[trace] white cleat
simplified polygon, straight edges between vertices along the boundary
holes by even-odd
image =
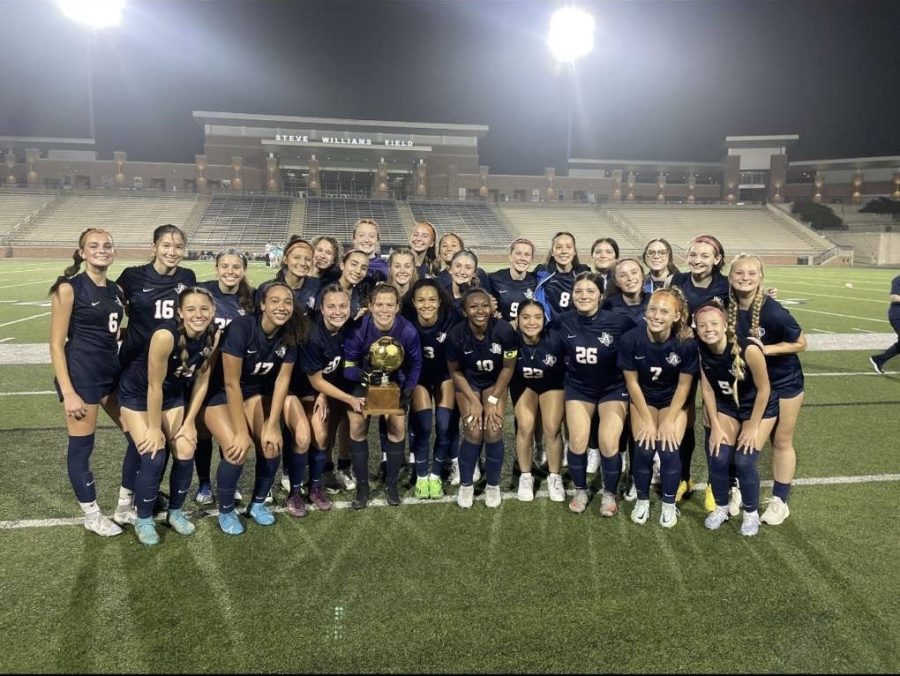
[[[720,528],[723,523],[729,520],[729,514],[727,506],[719,506],[717,505],[713,511],[706,517],[704,524],[707,529],[716,530]]]
[[[596,474],[600,467],[600,458],[601,458],[599,449],[589,448],[587,450],[587,473],[592,474]]]
[[[109,537],[118,535],[122,533],[122,528],[105,516],[99,510],[85,515],[84,526],[86,530],[93,532],[103,537]]]
[[[650,514],[650,500],[636,500],[635,504],[630,517],[635,524],[642,525],[646,523]]]
[[[744,511],[742,524],[740,530],[741,534],[745,536],[754,536],[758,533],[760,525],[760,517],[758,511],[755,510],[751,512]]]
[[[674,503],[663,503],[659,523],[660,526],[666,528],[673,528],[677,523],[679,511]]]
[[[769,502],[767,507],[761,517],[761,522],[770,525],[776,526],[782,524],[790,515],[790,511],[788,505],[779,498],[773,496]]]
[[[469,509],[473,506],[474,498],[474,485],[467,486],[460,486],[457,498],[457,502],[458,506],[464,509]]]
[[[280,485],[283,491],[290,493],[291,489],[291,483],[290,478],[288,473],[283,473],[280,481]]]
[[[454,459],[451,463],[449,482],[451,486],[459,486],[461,481],[460,471],[458,461]]]
[[[113,514],[112,520],[120,526],[127,525],[134,525],[137,519],[136,508],[131,504],[123,505],[119,504],[116,508]]]
[[[518,486],[517,497],[519,501],[529,502],[534,500],[534,481],[531,473],[520,475]]]
[[[500,506],[502,501],[501,492],[499,485],[487,485],[485,489],[485,505],[489,508],[496,508]]]
[[[549,499],[554,502],[564,502],[566,498],[566,494],[562,478],[559,474],[550,473],[548,477],[548,487]]]

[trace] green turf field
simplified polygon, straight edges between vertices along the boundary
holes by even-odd
[[[448,672],[900,672],[900,574],[900,529],[898,521],[900,362],[887,377],[873,374],[861,341],[890,342],[886,311],[892,270],[829,268],[772,268],[766,278],[811,336],[833,334],[842,341],[839,351],[810,351],[801,356],[807,376],[807,397],[797,430],[798,468],[789,519],[780,527],[763,526],[756,538],[741,538],[736,518],[715,533],[704,530],[701,492],[685,503],[676,529],[658,527],[659,503],[654,495],[650,522],[641,527],[630,522],[627,502],[614,519],[600,519],[595,502],[579,517],[545,497],[519,504],[510,474],[512,444],[508,444],[502,508],[459,510],[451,495],[439,502],[388,508],[379,503],[363,512],[342,509],[296,521],[282,511],[272,529],[249,523],[244,537],[230,539],[220,532],[214,517],[197,513],[198,533],[187,539],[161,527],[162,546],[144,549],[129,528],[118,538],[102,539],[79,526],[79,511],[66,476],[63,414],[51,391],[51,366],[42,363],[0,364],[0,449],[0,549],[4,566],[0,591],[0,672]],[[65,261],[4,260],[0,262],[0,357],[23,343],[46,343],[49,321],[46,291]],[[103,420],[93,461],[100,502],[108,512],[114,504],[124,447],[120,432]],[[762,479],[772,479],[768,449],[759,461]],[[250,268],[254,283],[272,276],[261,264]],[[201,279],[211,277],[212,263],[193,264]],[[694,476],[706,479],[701,453],[694,461]],[[252,461],[240,486],[250,491]]]

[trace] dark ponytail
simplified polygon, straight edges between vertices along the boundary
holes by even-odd
[[[57,278],[48,291],[48,295],[54,294],[62,283],[66,282],[79,273],[84,259],[81,254],[84,247],[85,240],[88,235],[94,233],[100,233],[105,234],[112,239],[108,232],[100,228],[88,228],[79,235],[78,248],[72,253],[73,264],[68,267],[64,270],[62,275]]]

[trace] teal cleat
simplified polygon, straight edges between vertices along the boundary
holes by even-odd
[[[191,536],[196,530],[196,526],[187,517],[183,510],[179,509],[169,509],[166,521],[169,526],[179,534],[185,536]]]
[[[143,545],[148,546],[158,545],[160,541],[156,528],[155,523],[151,516],[146,518],[137,518],[135,522],[135,530],[139,540]]]
[[[259,526],[269,526],[275,524],[275,516],[265,503],[251,502],[246,514],[251,517]]]
[[[218,516],[219,525],[224,533],[235,536],[240,535],[245,531],[244,527],[238,514],[235,510],[228,512],[220,512]]]

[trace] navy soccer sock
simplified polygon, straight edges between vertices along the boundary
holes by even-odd
[[[234,495],[243,469],[243,465],[236,465],[223,458],[218,465],[217,471],[216,484],[218,504],[218,510],[223,513],[232,512],[235,508]]]
[[[138,518],[152,518],[154,505],[159,491],[159,487],[166,462],[166,456],[165,449],[159,449],[152,459],[150,453],[140,455],[140,467],[135,482],[135,504]]]
[[[351,455],[353,469],[358,484],[362,483],[368,486],[369,478],[368,466],[369,450],[367,441],[355,441],[351,439],[349,442],[349,448]]]
[[[284,453],[288,467],[288,472],[290,480],[291,492],[299,491],[305,478],[308,457],[307,453],[300,454],[288,447],[285,453]]]
[[[131,435],[126,432],[125,435],[128,442],[123,460],[121,486],[126,489],[131,491],[135,491],[136,483],[136,478],[141,466],[141,456]]]
[[[454,408],[451,413],[448,429],[448,460],[458,459],[460,450],[460,431],[459,427],[460,419],[460,415],[458,409]]]
[[[427,477],[428,471],[428,455],[429,445],[433,421],[433,413],[431,409],[427,409],[410,413],[410,426],[415,435],[410,438],[410,443],[414,451],[416,470],[416,475],[419,479]]]
[[[649,499],[650,482],[652,475],[652,469],[655,447],[649,447],[635,443],[634,456],[632,464],[634,481],[638,499],[643,500]]]
[[[587,490],[587,452],[577,453],[570,449],[568,453],[568,462],[569,472],[576,489],[583,490]]]
[[[487,485],[498,486],[500,482],[502,468],[504,457],[504,443],[502,439],[497,441],[485,442],[485,467],[486,481]]]
[[[405,445],[403,441],[392,441],[385,436],[386,468],[386,485],[390,487],[396,487],[400,471],[404,463],[404,453]]]
[[[789,498],[791,487],[791,483],[784,483],[776,481],[775,480],[772,492],[774,496],[780,498],[783,502],[787,503]]]
[[[729,467],[735,447],[722,443],[719,448],[718,455],[709,455],[709,464],[710,480],[716,504],[719,506],[724,506],[728,505],[729,499]]]
[[[432,465],[432,473],[436,476],[440,477],[443,469],[449,457],[450,449],[450,435],[451,421],[453,410],[442,407],[437,407],[434,416],[435,435],[434,454]]]
[[[211,467],[213,440],[210,438],[198,438],[194,458],[198,482],[201,485],[210,483],[211,475]]]
[[[173,462],[170,474],[170,494],[168,506],[168,510],[181,509],[184,503],[191,484],[194,468],[194,459],[182,460],[173,457]]]
[[[740,484],[742,501],[745,511],[752,512],[758,510],[760,483],[757,463],[759,452],[744,453],[736,451],[733,456],[735,467]]]
[[[660,459],[660,480],[662,492],[662,502],[671,504],[675,504],[675,497],[681,477],[681,459],[677,451],[663,451],[662,446],[660,442],[656,442],[656,448],[659,453]]]
[[[320,486],[322,477],[325,470],[328,459],[328,454],[326,450],[311,445],[309,453],[310,461],[310,486]]]
[[[617,453],[611,457],[607,457],[601,454],[600,460],[603,486],[605,491],[614,494],[616,493],[622,465],[621,454]]]
[[[78,501],[84,503],[90,503],[96,501],[96,491],[93,474],[90,469],[90,459],[95,441],[95,434],[83,436],[68,436],[67,461],[68,475]]]
[[[266,458],[262,453],[257,451],[256,458],[256,474],[255,478],[252,503],[264,503],[273,484],[278,469],[282,461],[280,456],[273,458]]]
[[[685,434],[678,449],[681,463],[681,480],[686,481],[690,479],[691,475],[691,463],[696,443],[696,438],[693,426],[686,428]]]
[[[460,447],[459,454],[460,479],[461,485],[468,486],[473,484],[474,470],[481,452],[481,443],[472,442],[464,438]]]

